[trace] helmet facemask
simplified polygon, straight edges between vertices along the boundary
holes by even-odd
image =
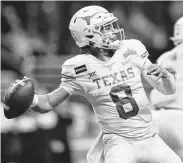
[[[125,37],[124,30],[120,28],[117,22],[117,18],[115,18],[115,19],[102,25],[95,25],[93,30],[91,31],[95,34],[93,39],[91,39],[91,41],[95,47],[101,48],[104,49],[118,49],[121,43],[121,41],[125,39]],[[98,36],[96,35],[97,33],[98,35]]]

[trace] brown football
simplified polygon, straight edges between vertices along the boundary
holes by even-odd
[[[4,113],[6,118],[11,119],[19,116],[25,112],[30,106],[32,103],[34,96],[34,91],[35,93],[34,87],[34,83],[32,79],[28,78],[24,79],[23,79],[18,82],[15,83],[11,86],[10,86],[5,95],[4,98],[3,102],[4,104],[3,109],[4,107]]]

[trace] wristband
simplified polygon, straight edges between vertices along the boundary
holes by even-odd
[[[33,102],[32,103],[30,107],[33,108],[31,107],[35,107],[38,103],[38,98],[37,94],[34,94]]]

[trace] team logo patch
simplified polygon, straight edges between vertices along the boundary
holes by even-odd
[[[75,68],[74,69],[76,74],[77,74],[87,71],[86,65],[81,65],[83,66],[79,66]]]
[[[135,50],[131,49],[128,48],[123,54],[125,58],[129,56],[130,55],[137,55],[137,52]]]
[[[90,78],[89,76],[90,79],[95,79],[100,78],[96,73],[96,71],[89,73]]]

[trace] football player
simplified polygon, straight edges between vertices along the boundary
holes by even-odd
[[[175,46],[173,49],[163,54],[158,58],[157,63],[158,64],[165,68],[175,75],[176,81],[176,93],[173,95],[168,95],[166,96],[155,90],[152,91],[150,95],[150,99],[152,103],[158,111],[153,111],[154,120],[157,125],[159,134],[164,141],[180,156],[183,161],[183,132],[182,128],[183,120],[183,101],[182,97],[183,87],[183,16],[176,21],[176,22],[174,26],[174,37],[171,38]]]
[[[148,58],[148,53],[145,47],[140,41],[132,39],[125,41],[124,30],[118,26],[117,19],[114,15],[102,7],[98,6],[87,6],[75,13],[70,22],[69,28],[76,43],[81,49],[81,53],[72,58],[66,60],[62,66],[62,77],[60,87],[51,93],[44,95],[35,95],[32,105],[32,109],[41,113],[47,112],[51,110],[56,106],[64,101],[68,97],[73,94],[85,96],[90,101],[99,124],[101,128],[101,132],[88,153],[87,158],[90,163],[97,163],[104,156],[105,163],[134,163],[138,162],[163,163],[181,163],[180,159],[163,141],[156,133],[152,122],[151,105],[146,95],[142,82],[142,77],[156,89],[164,94],[175,94],[175,79],[168,71],[158,66],[151,63]]]

